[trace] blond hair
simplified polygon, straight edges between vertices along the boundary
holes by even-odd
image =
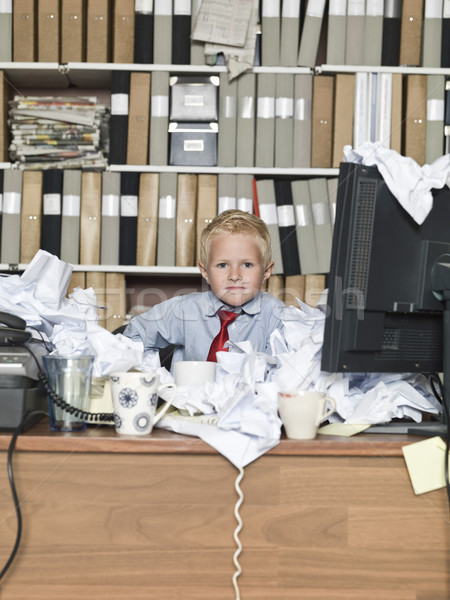
[[[253,237],[260,249],[264,267],[266,268],[270,262],[272,257],[270,233],[266,225],[263,220],[253,214],[236,209],[230,209],[222,212],[211,221],[201,233],[200,246],[200,262],[206,267],[208,260],[210,245],[212,238],[220,234],[244,234]]]

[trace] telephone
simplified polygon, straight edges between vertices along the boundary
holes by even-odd
[[[0,346],[22,344],[30,340],[32,334],[26,330],[26,323],[22,318],[10,313],[0,311]]]

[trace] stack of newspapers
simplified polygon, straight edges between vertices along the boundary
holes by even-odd
[[[22,169],[73,168],[106,168],[109,140],[108,129],[110,109],[98,103],[96,97],[31,97],[15,96],[10,103],[9,113],[10,143],[9,150],[10,160],[18,167]]]

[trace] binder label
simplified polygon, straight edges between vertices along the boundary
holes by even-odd
[[[184,97],[184,103],[183,101],[184,106],[193,107],[200,107],[204,106],[205,102],[204,101],[204,96],[201,94],[185,94]]]
[[[185,139],[183,143],[183,150],[186,152],[203,152],[204,150],[204,141],[203,139],[199,139],[195,140]]]
[[[427,121],[444,121],[445,109],[445,99],[428,99],[427,102]]]
[[[114,194],[106,194],[102,196],[102,216],[115,217],[119,216],[119,196]]]
[[[365,14],[365,0],[348,0],[347,12],[348,16],[364,16]]]
[[[317,202],[312,205],[313,215],[313,220],[315,225],[323,225],[330,224],[330,213],[329,206],[328,202]]]
[[[172,12],[172,2],[167,2],[167,0],[155,0],[154,9],[154,13],[155,15],[164,16],[171,16]]]
[[[274,118],[275,114],[275,97],[258,97],[257,102],[257,117],[265,119]]]
[[[126,217],[138,217],[138,197],[134,195],[121,195],[121,216]]]
[[[450,17],[450,0],[444,0],[443,9],[443,18],[445,19],[449,19]]]
[[[262,0],[262,8],[261,13],[262,17],[267,18],[278,18],[280,15],[280,0]]]
[[[369,0],[367,1],[366,10],[366,15],[370,17],[382,17],[384,13],[384,0]]]
[[[169,97],[166,95],[155,95],[151,97],[151,117],[168,117],[169,113]]]
[[[310,207],[304,204],[297,204],[295,207],[297,226],[302,227],[313,225]]]
[[[277,212],[275,203],[259,203],[259,211],[261,219],[268,225],[278,225]]]
[[[225,210],[234,209],[236,208],[236,199],[235,197],[225,196],[220,196],[218,199],[218,212],[219,214]]]
[[[61,195],[56,193],[51,193],[49,194],[43,194],[43,214],[48,215],[61,215]]]
[[[292,118],[294,113],[294,103],[293,98],[287,97],[280,97],[276,99],[276,105],[275,109],[276,113],[276,117],[284,119],[287,118]]]
[[[128,115],[129,110],[128,101],[129,103],[129,98],[128,94],[119,93],[111,94],[111,115]]]
[[[161,219],[175,219],[176,213],[176,198],[170,195],[160,197],[159,202],[159,208],[158,217]]]
[[[12,13],[12,0],[0,0],[0,13]]]
[[[245,212],[253,213],[253,200],[254,199],[250,198],[241,197],[237,199],[237,208]]]
[[[424,17],[426,19],[433,19],[431,18],[441,19],[442,15],[442,0],[428,0],[425,2]]]
[[[63,195],[63,206],[62,213],[64,216],[68,216],[79,217],[80,215],[80,196],[78,195],[66,194],[68,195]]]
[[[153,0],[135,0],[135,12],[141,14],[152,14],[153,12]]]
[[[346,14],[346,0],[330,0],[329,5],[329,15],[334,16],[345,16]]]
[[[277,207],[277,211],[278,225],[281,227],[295,226],[295,221],[294,210],[293,205],[282,205]]]
[[[251,96],[244,96],[240,101],[240,107],[239,114],[240,118],[245,119],[253,119],[254,115],[254,98]]]
[[[225,96],[220,98],[220,108],[221,116],[225,118],[236,118],[236,98],[233,96]]]
[[[282,18],[299,18],[300,14],[300,0],[283,0],[282,5]]]
[[[21,194],[14,192],[4,192],[3,197],[3,214],[20,214],[21,210]]]
[[[174,15],[187,15],[187,16],[191,15],[191,4],[190,0],[174,0],[174,4],[173,11]]]
[[[310,121],[312,117],[312,103],[311,99],[304,98],[300,98],[295,101],[294,119],[301,121]]]
[[[325,5],[325,0],[309,0],[306,10],[306,16],[314,17],[322,19],[323,17]]]

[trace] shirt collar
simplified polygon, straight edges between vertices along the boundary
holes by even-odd
[[[259,293],[251,300],[239,307],[232,307],[225,304],[209,290],[206,294],[204,311],[207,316],[214,316],[219,309],[232,310],[236,312],[242,311],[248,314],[253,315],[258,314],[261,310],[261,293]]]

